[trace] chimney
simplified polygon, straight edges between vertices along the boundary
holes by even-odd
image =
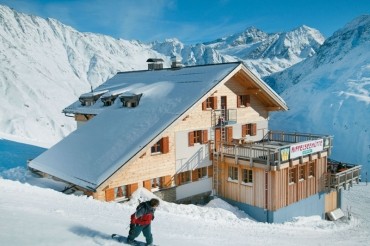
[[[147,60],[148,64],[148,70],[159,70],[163,69],[163,64],[164,60],[160,58],[150,58]]]
[[[172,64],[171,63],[171,68],[176,69],[176,68],[180,68],[184,65],[181,64],[181,58],[176,56],[172,56],[171,58]]]

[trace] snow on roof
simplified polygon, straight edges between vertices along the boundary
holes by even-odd
[[[104,106],[100,99],[92,106],[84,106],[78,101],[64,109],[65,113],[97,114],[94,118],[29,163],[29,166],[84,188],[95,189],[137,153],[198,101],[237,67],[241,65],[240,63],[226,63],[221,64],[187,67],[180,69],[147,70],[141,71],[119,73],[94,90],[99,91],[122,90],[122,93],[131,94],[143,94],[139,106],[132,108],[124,108],[119,100],[115,100],[113,106]]]

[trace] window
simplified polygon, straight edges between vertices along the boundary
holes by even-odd
[[[156,153],[161,152],[161,141],[159,141],[151,147],[151,153]]]
[[[303,165],[299,167],[299,180],[305,180],[305,176],[306,172],[305,169],[305,165]]]
[[[315,175],[314,176],[315,172],[315,167],[314,163],[315,165],[314,161],[310,161],[308,165],[309,165],[308,167],[309,171],[308,169],[309,176],[314,177]]]
[[[160,153],[165,154],[169,152],[169,139],[168,137],[164,137],[155,144],[151,147],[151,152],[152,154],[156,154]]]
[[[208,141],[208,131],[206,130],[199,130],[195,131],[189,132],[188,138],[189,146],[194,146],[195,143],[204,144],[206,144]]]
[[[228,172],[228,176],[230,180],[236,180],[237,182],[238,178],[238,167],[229,167]]]
[[[297,172],[297,168],[292,168],[290,169],[289,170],[289,181],[290,185],[292,183],[296,183],[297,181],[297,175],[296,177]]]
[[[244,183],[253,183],[253,171],[249,169],[243,169],[242,172],[242,179]]]
[[[162,179],[159,177],[155,178],[151,180],[151,185],[153,189],[157,188],[161,188],[163,187],[162,183]]]
[[[242,135],[245,136],[247,135],[254,136],[257,134],[257,124],[255,123],[252,123],[248,124],[242,125]]]
[[[199,179],[207,177],[207,167],[205,167],[197,169],[198,171],[198,177]]]
[[[202,110],[213,109],[217,109],[217,97],[208,97],[202,104]]]
[[[193,140],[194,143],[201,143],[202,141],[202,131],[200,130],[196,131],[194,131]]]
[[[237,106],[238,108],[243,107],[249,107],[250,105],[250,95],[238,95],[237,102]]]
[[[184,183],[190,182],[190,171],[184,171],[186,172],[179,173],[178,176],[178,185],[180,185]]]
[[[117,187],[114,188],[114,197],[115,199],[122,198],[126,197],[127,195],[127,186],[125,185]]]

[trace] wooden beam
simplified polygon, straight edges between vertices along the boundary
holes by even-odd
[[[283,109],[280,107],[274,106],[276,107],[266,107],[266,110],[269,111],[278,111]]]

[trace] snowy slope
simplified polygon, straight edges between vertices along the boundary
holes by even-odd
[[[286,101],[290,108],[289,112],[282,114],[275,114],[271,119],[270,128],[275,129],[284,129],[288,131],[298,131],[328,134],[334,135],[334,146],[332,158],[344,161],[363,165],[363,174],[370,171],[370,52],[370,15],[359,17],[338,31],[331,37],[327,39],[316,55],[282,72],[265,79]]]
[[[147,64],[145,62],[148,57],[162,57],[169,63],[168,59],[154,51],[147,46],[135,41],[116,40],[111,37],[89,33],[81,33],[53,19],[44,19],[34,16],[22,14],[0,5],[0,60],[1,64],[0,75],[0,132],[25,137],[43,142],[50,142],[55,143],[75,129],[75,122],[70,118],[66,117],[61,113],[62,109],[77,99],[79,95],[96,87],[119,71],[146,69]]]
[[[344,208],[348,208],[351,213],[351,220],[345,219],[336,222],[324,221],[318,216],[296,218],[294,221],[281,224],[271,224],[256,222],[252,220],[244,213],[219,199],[213,200],[204,207],[192,205],[179,205],[161,201],[152,225],[152,231],[155,243],[164,246],[185,246],[192,245],[196,246],[255,245],[347,245],[369,245],[370,239],[370,220],[369,197],[370,187],[363,183],[354,186],[350,191],[344,191]],[[101,202],[84,196],[67,195],[47,188],[41,188],[36,186],[47,187],[46,183],[25,174],[26,184],[0,178],[0,245],[35,245],[39,246],[48,245],[122,245],[110,239],[111,233],[119,233],[127,236],[130,215],[134,212],[139,199],[143,201],[151,198],[155,195],[144,189],[140,189],[133,194],[133,198],[130,202],[122,204]],[[63,189],[54,184],[54,189]],[[138,240],[145,240],[141,234]],[[31,181],[34,185],[26,183]]]

